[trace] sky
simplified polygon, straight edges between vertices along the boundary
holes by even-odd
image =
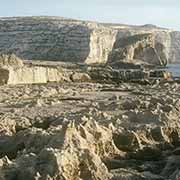
[[[159,26],[164,27],[180,30],[180,0],[0,0],[0,17],[9,16],[37,16],[41,15],[50,16],[58,16],[77,19],[96,21],[103,22],[118,23],[139,25],[148,24],[154,24]]]

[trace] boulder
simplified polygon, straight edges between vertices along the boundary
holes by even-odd
[[[21,67],[23,66],[23,60],[18,57],[14,54],[0,54],[0,67],[6,66]]]
[[[73,82],[90,82],[91,81],[91,77],[86,73],[80,73],[76,72],[72,74],[70,78]]]

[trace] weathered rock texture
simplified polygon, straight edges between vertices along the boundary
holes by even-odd
[[[18,67],[22,67],[23,65],[23,60],[22,60],[19,58],[14,54],[0,54],[0,67],[13,67],[11,66]]]
[[[38,83],[57,82],[61,82],[67,80],[66,72],[65,72],[61,69],[56,68],[36,66],[36,67],[33,66],[31,67],[15,68],[11,67],[13,68],[4,69],[0,70],[0,72],[5,71],[7,72],[3,74],[7,74],[6,79],[7,84],[33,84]]]
[[[167,58],[165,53],[165,49],[164,45],[155,41],[155,38],[153,34],[138,34],[136,35],[128,36],[126,37],[118,38],[114,44],[113,49],[109,57],[110,60],[108,61],[115,62],[127,62],[136,63],[137,60],[141,60],[147,63],[152,64],[166,65],[167,63]]]
[[[51,82],[57,83],[62,82],[105,82],[109,83],[130,82],[141,82],[145,81],[148,83],[155,81],[150,77],[157,78],[161,78],[161,80],[169,80],[171,77],[170,73],[163,71],[143,71],[140,69],[119,69],[117,68],[122,68],[122,64],[118,62],[123,62],[123,59],[119,60],[118,58],[115,64],[111,64],[110,62],[104,66],[93,66],[82,64],[56,62],[46,61],[24,61],[19,58],[13,54],[5,55],[0,55],[1,60],[0,69],[0,85],[4,85],[9,84],[7,85],[24,84],[40,84]],[[131,59],[129,63],[126,63],[128,67],[133,66],[137,68],[137,66],[130,62],[136,60]],[[134,57],[136,47],[139,48],[139,44],[132,47],[133,51],[133,55]],[[161,57],[157,56],[159,63],[161,63]],[[152,47],[146,46],[143,50],[150,48],[154,49]],[[125,57],[128,54],[124,53]],[[140,53],[144,54],[144,51]],[[142,43],[140,41],[140,46]],[[118,67],[113,67],[117,65]],[[154,55],[158,53],[154,53]]]
[[[112,48],[115,36],[115,32],[110,29],[95,23],[91,23],[71,20],[60,18],[34,17],[29,17],[27,18],[9,18],[0,20],[0,51],[5,52],[9,51],[16,53],[20,57],[26,59],[34,59],[38,60],[42,59],[49,60],[61,60],[71,62],[85,62],[89,63],[104,62],[107,60],[108,55]]]
[[[179,43],[179,32],[172,31],[155,27],[144,27],[118,26],[99,24],[101,23],[79,21],[55,17],[21,17],[17,18],[0,18],[0,52],[13,52],[21,58],[25,59],[40,60],[40,59],[47,60],[59,60],[68,62],[105,63],[108,61],[109,55],[113,50],[114,43],[123,37],[129,36],[137,34],[151,33],[155,35],[155,41],[161,43],[165,48],[165,55],[169,62],[173,62],[177,60],[180,54]],[[160,64],[154,61],[150,63]],[[149,62],[150,57],[147,61]],[[144,60],[146,60],[143,55]]]
[[[61,84],[49,83],[51,84],[6,86],[0,88],[0,180],[10,180],[14,179],[19,180],[115,180],[128,180],[179,180],[180,154],[180,85],[175,83],[169,84],[158,84],[143,86],[135,84],[122,84],[117,85],[107,84],[75,83]]]
[[[36,65],[36,66],[31,63],[27,64],[24,64],[23,60],[22,60],[15,55],[13,54],[1,54],[0,57],[0,85],[9,84],[35,84],[40,83],[57,82],[70,81],[70,74],[68,74],[67,70],[64,69],[58,66],[40,65]]]
[[[179,47],[179,40],[180,32],[167,29],[159,28],[155,26],[151,27],[147,26],[148,27],[142,26],[125,26],[125,27],[121,25],[110,25],[110,27],[117,30],[118,32],[116,39],[120,39],[126,37],[135,35],[140,34],[144,34],[149,33],[153,34],[155,38],[155,42],[162,44],[165,48],[163,52],[166,54],[166,58],[168,59],[168,63],[178,63],[179,59],[180,48]]]
[[[171,39],[170,37],[171,43],[171,47],[169,52],[170,54],[169,62],[176,62],[176,60],[179,64],[180,54],[180,32],[176,31],[175,31],[170,34]]]

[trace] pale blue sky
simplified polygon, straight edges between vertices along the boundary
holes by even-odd
[[[0,0],[0,16],[36,16],[40,15],[57,16],[69,17],[78,19],[89,20],[93,20],[103,22],[125,23],[128,24],[154,24],[159,26],[172,28],[180,30],[180,0]]]

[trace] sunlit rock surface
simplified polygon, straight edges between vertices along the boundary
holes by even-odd
[[[143,77],[147,73],[140,69],[119,71],[123,62],[128,68],[135,67],[137,62],[148,64],[161,65],[174,61],[178,55],[178,32],[160,28],[150,25],[140,27],[110,24],[102,24],[72,20],[54,17],[30,17],[26,18],[0,18],[0,52],[1,50],[0,60],[0,180],[127,180],[179,180],[180,172],[180,85],[178,80],[168,79],[161,77],[149,79]],[[112,65],[116,66],[116,62],[121,66],[114,69]],[[175,56],[173,60],[172,53]]]
[[[164,29],[153,26],[130,26],[106,24],[68,19],[57,17],[15,17],[11,18],[0,18],[0,52],[6,52],[15,53],[19,57],[23,59],[42,60],[51,60],[70,62],[78,62],[91,64],[94,63],[98,63],[102,64],[107,62],[110,57],[109,55],[114,51],[113,47],[118,40],[122,46],[121,39],[125,37],[137,34],[143,34],[150,33],[154,35],[156,43],[161,44],[166,59],[170,62],[178,61],[180,49],[179,48],[179,33],[172,30]],[[159,64],[157,58],[149,63],[155,64]],[[143,56],[145,61],[149,62],[149,58],[147,59]],[[162,52],[161,48],[158,49]]]
[[[91,83],[77,83],[73,83],[32,85],[4,86],[0,87],[0,151],[0,175],[1,179],[16,179],[20,180],[27,179],[63,179],[67,180],[106,179],[138,179],[179,179],[179,168],[180,122],[180,103],[179,98],[180,92],[180,88],[179,84],[173,83],[172,84],[166,83],[150,85],[126,84],[122,83],[120,85]]]

